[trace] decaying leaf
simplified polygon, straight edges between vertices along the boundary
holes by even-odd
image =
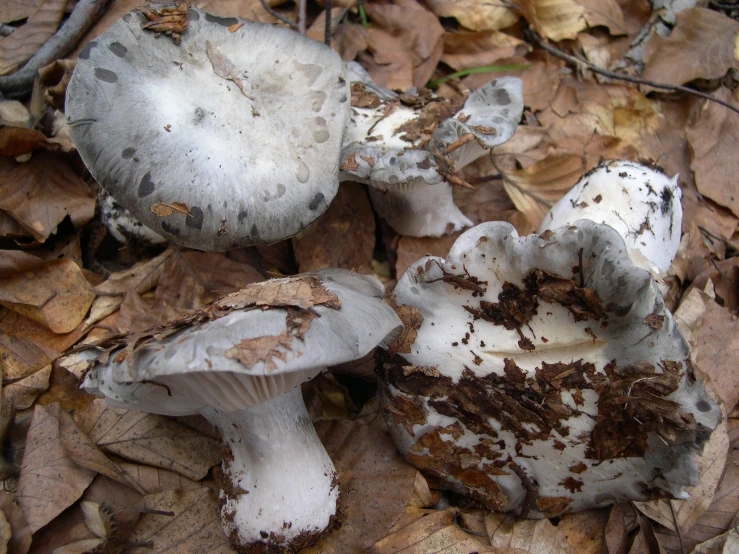
[[[0,336],[0,367],[3,379],[11,381],[13,380],[22,379],[35,373],[51,363],[51,358],[40,348],[32,341],[21,336],[11,335],[2,333]]]
[[[35,12],[31,14],[25,24],[18,28],[9,36],[0,38],[0,75],[6,75],[12,73],[34,55],[56,31],[64,14],[66,0],[44,0]]]
[[[524,55],[530,48],[525,42],[502,32],[487,30],[489,31],[470,32],[466,31],[448,32],[444,33],[444,54],[441,60],[455,70],[465,69],[484,66],[492,66],[497,64],[499,60]]]
[[[51,371],[51,364],[32,374],[15,382],[12,382],[2,387],[2,394],[3,402],[8,402],[12,404],[16,410],[23,410],[31,407],[36,398],[48,388]]]
[[[36,405],[33,420],[27,437],[16,498],[24,514],[31,532],[35,532],[52,520],[77,500],[94,478],[95,472],[77,465],[71,460],[64,448],[60,433],[59,421],[60,409],[57,404],[46,407]]]
[[[163,416],[108,407],[103,399],[95,399],[85,412],[74,414],[80,428],[100,448],[131,460],[176,472],[189,479],[196,480],[202,479],[211,467],[220,461],[220,447],[218,442]]]
[[[565,39],[574,39],[580,31],[586,29],[588,24],[585,18],[585,8],[574,0],[519,0],[517,4],[526,19],[536,30],[539,34],[556,42]]]
[[[219,77],[233,82],[245,97],[253,101],[255,99],[246,91],[246,87],[237,70],[233,63],[214,46],[208,41],[206,41],[206,51],[212,65],[213,70]],[[176,211],[181,211],[170,205],[167,205],[171,212],[164,214],[154,211],[154,205],[151,210],[158,215],[170,215]]]
[[[646,65],[642,76],[646,79],[674,85],[681,85],[696,79],[713,79],[722,77],[730,68],[739,68],[739,56],[736,45],[739,22],[716,11],[698,7],[694,7],[678,12],[675,26],[669,36],[664,38],[655,33],[651,37],[645,48],[643,59]]]
[[[55,333],[68,333],[74,330],[83,320],[95,296],[91,291],[88,283],[79,267],[74,262],[64,259],[40,262],[38,269],[27,271],[22,270],[17,273],[0,277],[0,304],[45,326]],[[36,263],[37,259],[29,254],[17,251],[7,251],[4,256],[13,260],[21,267],[27,263]]]
[[[514,11],[502,4],[487,2],[480,0],[431,0],[426,2],[430,9],[439,17],[455,17],[462,26],[473,31],[498,30],[511,26],[517,21],[518,17]]]
[[[136,482],[138,487],[144,490],[146,494],[153,494],[175,490],[186,491],[201,488],[201,484],[195,481],[188,479],[177,473],[146,465],[123,462],[118,464],[121,469],[126,472],[131,479]]]

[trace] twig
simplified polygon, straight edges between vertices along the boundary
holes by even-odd
[[[22,69],[9,76],[0,77],[0,92],[9,98],[21,98],[32,90],[34,80],[41,68],[66,55],[78,42],[84,34],[97,20],[101,16],[110,0],[80,0],[77,4],[69,18],[59,30],[53,35],[25,65]]]
[[[325,12],[326,14],[325,19],[324,38],[324,42],[327,46],[331,47],[331,38],[333,33],[331,28],[332,12],[332,0],[325,0]]]
[[[711,95],[683,86],[665,84],[641,78],[618,73],[602,69],[583,60],[573,55],[569,55],[544,41],[535,31],[525,24],[522,28],[524,37],[527,41],[532,42],[552,55],[563,60],[574,64],[606,77],[644,85],[673,92],[681,92],[702,98],[719,104],[739,114],[739,108],[735,107],[728,103]]]
[[[678,536],[681,549],[681,554],[686,554],[686,551],[683,538],[682,533],[671,499],[667,499],[667,502],[670,508],[673,520]]]
[[[294,29],[298,29],[298,24],[295,22],[276,11],[267,4],[266,0],[260,0],[260,2],[265,11],[280,21],[286,24]]]
[[[520,480],[526,492],[519,518],[524,519],[528,516],[530,509],[534,504],[539,492],[539,487],[537,483],[529,478],[520,466],[511,459],[509,457],[508,465]]]
[[[11,34],[15,31],[16,27],[2,23],[0,23],[0,36],[5,37],[10,35]]]
[[[298,5],[298,33],[304,36],[306,33],[307,4],[307,0],[299,0]]]

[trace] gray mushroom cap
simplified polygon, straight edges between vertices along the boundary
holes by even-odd
[[[520,238],[511,224],[496,222],[480,224],[460,236],[446,258],[426,257],[411,265],[394,290],[394,300],[407,329],[393,349],[398,354],[383,366],[382,404],[394,439],[411,463],[442,481],[448,487],[471,495],[492,509],[516,512],[533,517],[548,517],[622,501],[661,497],[686,498],[683,488],[698,481],[692,451],[700,450],[722,415],[691,368],[687,346],[648,271],[633,266],[622,238],[610,227],[581,219],[568,227]]]
[[[149,227],[174,242],[202,250],[223,250],[248,244],[275,242],[299,232],[324,212],[337,190],[340,148],[349,113],[349,93],[344,66],[338,55],[324,45],[282,28],[233,18],[220,18],[190,7],[187,13],[189,28],[183,33],[180,45],[141,27],[148,19],[134,10],[84,48],[67,90],[66,112],[78,150],[89,170],[114,198]]]
[[[227,411],[246,409],[291,390],[329,366],[360,358],[378,345],[387,346],[399,335],[402,326],[393,309],[381,301],[383,287],[375,278],[333,268],[313,274],[257,283],[220,299],[196,313],[141,335],[112,339],[86,352],[95,362],[82,384],[88,392],[104,394],[109,404],[166,415],[192,414],[206,407]]]

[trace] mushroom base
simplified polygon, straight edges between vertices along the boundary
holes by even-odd
[[[221,433],[223,443],[222,491],[219,498],[222,525],[233,547],[243,553],[294,552],[314,542],[323,532],[331,527],[336,516],[339,487],[333,464],[316,434],[303,403],[300,387],[264,403],[241,411],[225,412],[209,408],[201,412]]]

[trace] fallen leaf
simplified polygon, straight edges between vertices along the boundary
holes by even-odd
[[[11,275],[0,277],[0,304],[33,320],[47,327],[52,331],[59,334],[71,332],[82,322],[95,296],[91,291],[88,283],[79,267],[72,261],[61,259],[41,263],[37,269],[24,271]],[[35,257],[20,251],[5,251],[4,256],[22,267],[25,263],[36,264]]]
[[[644,51],[643,61],[646,63],[642,78],[672,85],[682,85],[696,79],[714,79],[722,77],[730,68],[739,69],[736,44],[739,22],[715,11],[704,8],[694,7],[679,12],[676,17],[676,24],[669,36],[664,38],[655,33],[650,38]]]
[[[590,28],[601,26],[607,27],[612,35],[623,35],[628,33],[625,23],[622,8],[618,0],[576,0],[578,4],[584,8],[583,16]]]
[[[739,145],[739,127],[736,123],[737,114],[713,102],[706,102],[701,109],[698,117],[685,129],[691,150],[691,168],[695,175],[695,182],[699,192],[717,203],[730,209],[735,215],[739,216],[739,194],[736,189],[736,176],[739,172],[739,161],[735,155]],[[723,87],[714,93],[714,96],[739,108],[739,99],[735,93]],[[736,28],[739,30],[739,21]]]
[[[10,523],[6,519],[4,513],[0,511],[0,554],[7,554],[7,548],[8,544],[12,537],[12,529]]]
[[[26,340],[31,341],[48,357],[53,358],[59,356],[62,352],[76,343],[83,335],[79,327],[67,334],[57,334],[42,325],[15,312],[0,306],[0,333],[21,337]]]
[[[429,255],[445,257],[456,240],[460,233],[455,233],[451,235],[444,235],[440,237],[417,237],[401,236],[397,248],[396,274],[399,279],[406,272],[411,265],[425,255]]]
[[[146,465],[122,462],[117,464],[122,470],[126,472],[131,479],[136,482],[138,487],[142,488],[146,494],[153,494],[175,490],[185,491],[202,488],[202,485],[198,482],[188,479],[177,473]]]
[[[0,126],[0,155],[5,156],[16,157],[24,155],[37,150],[59,150],[58,146],[53,143],[39,130],[13,126]],[[10,163],[12,160],[5,160],[5,163]]]
[[[9,23],[22,20],[30,16],[42,2],[42,0],[10,0],[0,4],[0,21],[4,23]]]
[[[8,552],[11,554],[26,554],[30,547],[32,539],[32,533],[28,526],[22,511],[16,503],[12,495],[4,491],[0,493],[0,510],[3,512],[5,520],[10,524],[12,532],[11,537],[8,543]]]
[[[604,533],[607,551],[608,554],[627,554],[630,546],[630,534],[638,525],[634,508],[630,504],[624,503],[612,505]]]
[[[574,39],[579,32],[587,28],[588,24],[585,18],[586,9],[574,0],[517,0],[517,5],[528,22],[532,25],[539,35],[550,39],[556,42],[566,39]]]
[[[45,407],[37,405],[34,410],[32,423],[27,436],[25,449],[21,466],[16,498],[28,523],[29,529],[34,532],[46,525],[77,500],[94,478],[95,472],[76,465],[66,453],[60,436],[59,421],[59,405]]]
[[[698,347],[695,355],[696,365],[705,373],[709,375],[727,409],[732,409],[739,400],[739,373],[736,369],[736,363],[739,358],[739,322],[736,315],[728,309],[720,306],[713,301],[709,299],[705,303],[705,312],[702,319],[702,323],[698,329],[696,336]]]
[[[368,274],[372,272],[372,259],[375,243],[375,225],[374,216],[367,195],[362,186],[356,183],[345,182],[339,187],[339,191],[326,212],[313,224],[292,239],[295,257],[301,273],[328,267],[334,267],[353,270],[359,273]]]
[[[0,75],[6,75],[12,73],[33,56],[57,30],[65,10],[66,0],[44,0],[39,6],[36,11],[29,16],[25,24],[15,30],[11,35],[0,38]]]
[[[491,3],[484,0],[428,0],[426,5],[439,17],[455,17],[464,28],[475,31],[496,30],[503,29],[512,25],[518,20],[518,16],[514,11],[502,4]]]
[[[416,470],[402,458],[387,432],[383,419],[378,412],[366,417],[366,424],[362,419],[354,421],[344,420],[322,421],[315,425],[316,431],[333,462],[337,471],[341,493],[338,510],[342,517],[342,525],[330,532],[315,545],[300,552],[304,554],[340,554],[363,551],[385,536],[388,528],[401,518],[413,493]]]
[[[233,554],[219,520],[218,494],[214,490],[202,488],[188,491],[169,491],[145,497],[144,501],[146,509],[174,513],[170,515],[149,514],[142,517],[130,538],[130,542],[152,542],[152,547],[138,547],[127,550],[132,554],[158,554],[180,552],[219,554]]]
[[[2,378],[5,380],[14,380],[21,379],[33,374],[51,363],[51,358],[32,341],[19,336],[0,334],[0,369],[2,369]]]
[[[220,444],[216,441],[192,430],[163,416],[108,407],[103,399],[95,399],[85,412],[73,414],[80,428],[98,447],[133,461],[146,464],[176,472],[192,480],[202,479],[212,467],[220,461]]]
[[[502,59],[525,55],[530,50],[530,46],[523,41],[505,33],[497,31],[488,30],[476,32],[465,31],[445,32],[443,36],[444,46],[444,52],[441,61],[455,70],[497,65],[504,65],[497,62]]]
[[[51,364],[40,370],[18,381],[3,385],[2,390],[2,396],[3,402],[10,402],[16,410],[23,410],[31,407],[38,396],[48,389],[51,372]]]
[[[0,158],[0,178],[4,184],[0,191],[0,208],[10,215],[39,241],[43,242],[51,234],[56,232],[57,226],[68,216],[75,226],[79,227],[92,219],[95,209],[95,201],[88,185],[84,183],[66,159],[59,154],[43,152],[36,155],[28,162],[20,163],[8,158]]]

